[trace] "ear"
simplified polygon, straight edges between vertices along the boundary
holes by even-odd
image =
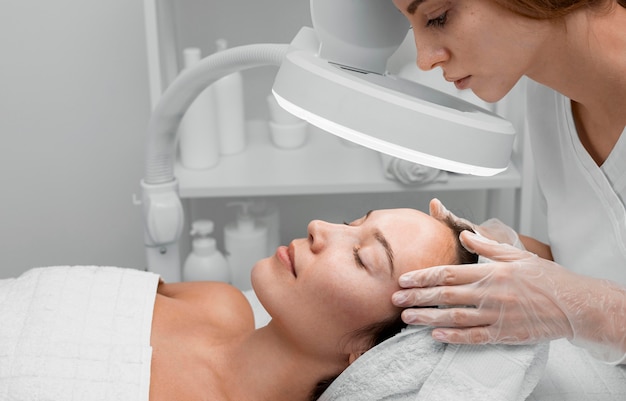
[[[354,352],[349,354],[348,364],[350,365],[360,357],[364,352]]]
[[[353,351],[349,353],[348,360],[348,364],[350,365],[366,352],[367,352],[369,348],[364,344],[355,344]]]
[[[366,352],[372,347],[372,342],[371,335],[364,335],[364,333],[360,333],[360,334],[352,337],[349,342],[344,345],[343,349],[344,351],[344,355],[347,355],[348,365],[350,365]]]

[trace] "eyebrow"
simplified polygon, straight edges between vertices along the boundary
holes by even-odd
[[[415,14],[416,11],[419,6],[427,0],[413,0],[407,7],[407,13],[409,13],[411,15]]]
[[[392,249],[390,245],[381,231],[377,230],[374,233],[374,238],[382,245],[384,249],[390,265],[390,276],[393,278],[395,270],[394,261],[394,254]],[[374,210],[370,210],[365,214],[364,223],[368,217],[372,214]]]

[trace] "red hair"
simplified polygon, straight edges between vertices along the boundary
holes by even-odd
[[[616,4],[626,8],[626,0],[519,0],[515,1],[505,0],[493,0],[498,4],[518,14],[535,19],[554,19],[562,17],[583,8],[594,9],[599,11],[608,10]]]

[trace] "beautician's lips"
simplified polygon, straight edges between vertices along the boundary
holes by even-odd
[[[470,76],[466,76],[466,77],[459,79],[454,79],[453,81],[457,89],[461,90],[466,89],[468,88],[469,84],[469,79],[472,77]]]
[[[279,260],[288,268],[295,277],[297,277],[296,270],[295,272],[294,258],[293,243],[291,243],[289,247],[285,246],[281,246],[277,248],[276,255]]]

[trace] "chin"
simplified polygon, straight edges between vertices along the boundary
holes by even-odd
[[[480,86],[471,88],[472,92],[478,97],[482,100],[489,103],[493,103],[497,102],[501,100],[512,90],[516,83],[507,81],[505,83],[504,81],[499,84],[495,84],[487,85],[487,87],[482,87]]]
[[[260,286],[260,284],[263,280],[263,276],[267,275],[267,259],[263,259],[256,262],[251,271],[251,282],[253,290],[257,293]]]
[[[253,267],[251,273],[251,280],[252,288],[260,303],[267,309],[267,303],[272,301],[267,298],[271,298],[273,290],[271,285],[277,281],[272,275],[272,267],[269,258],[258,261]]]
[[[507,93],[489,92],[485,92],[480,90],[476,90],[472,89],[472,92],[479,98],[484,101],[488,103],[493,103],[497,102],[503,98],[506,94]]]

